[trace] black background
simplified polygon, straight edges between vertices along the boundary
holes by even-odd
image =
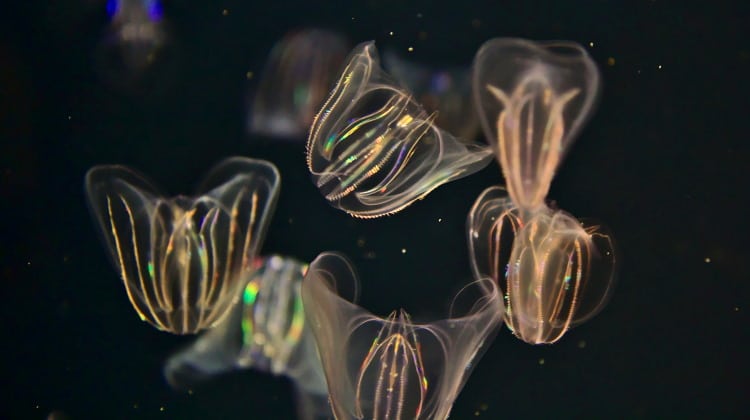
[[[355,220],[329,206],[310,181],[304,162],[304,143],[260,138],[246,135],[246,105],[254,81],[246,78],[247,71],[259,74],[272,44],[290,30],[315,26],[341,31],[354,43],[369,40],[403,51],[413,46],[412,59],[433,65],[468,65],[481,42],[496,36],[574,40],[586,46],[603,73],[603,95],[597,110],[559,170],[549,196],[575,216],[591,216],[606,223],[615,234],[621,253],[618,285],[605,311],[552,346],[527,346],[503,327],[456,401],[451,418],[744,417],[748,412],[747,324],[749,271],[747,266],[748,114],[750,107],[750,14],[747,6],[723,2],[605,1],[463,1],[263,2],[235,0],[163,2],[171,41],[144,79],[128,87],[114,83],[97,66],[98,47],[109,23],[102,0],[15,1],[0,8],[0,250],[3,383],[10,386],[0,393],[0,418],[169,418],[288,418],[294,415],[291,389],[285,380],[249,371],[223,376],[187,394],[169,390],[160,373],[165,357],[192,339],[160,333],[137,319],[97,237],[85,205],[82,183],[86,169],[100,163],[123,163],[145,172],[171,193],[189,193],[202,174],[221,158],[237,154],[270,159],[282,173],[282,193],[262,252],[286,254],[308,261],[324,250],[339,250],[353,258],[363,280],[362,305],[380,315],[402,306],[420,318],[443,314],[451,295],[470,277],[464,230],[465,217],[476,196],[487,186],[503,182],[496,163],[479,173],[444,186],[395,216],[371,221]]]

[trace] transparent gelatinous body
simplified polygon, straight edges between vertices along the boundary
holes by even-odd
[[[182,196],[166,199],[148,179],[127,167],[116,165],[105,165],[92,168],[86,175],[86,189],[89,205],[117,270],[120,274],[131,302],[141,318],[161,330],[179,334],[193,333],[211,326],[225,314],[244,286],[243,275],[249,268],[261,244],[278,195],[280,178],[277,169],[267,161],[235,157],[222,162],[209,172],[194,198]]]
[[[535,42],[519,39],[499,39],[487,41],[477,53],[474,64],[473,84],[475,101],[486,137],[492,146],[501,165],[511,199],[522,209],[532,210],[542,207],[554,174],[565,153],[591,112],[599,91],[599,74],[595,63],[580,45],[569,42]]]
[[[419,103],[424,107],[426,112],[436,114],[435,125],[461,139],[471,141],[475,140],[479,131],[479,121],[471,97],[471,72],[468,67],[464,68],[459,67],[439,69],[412,62],[400,56],[392,50],[386,50],[383,55],[383,62],[385,67],[394,78],[405,85]]]
[[[342,74],[331,94],[314,120],[307,143],[307,162],[315,183],[330,203],[356,217],[373,218],[397,212],[443,184],[470,174],[486,166],[492,153],[487,147],[461,142],[434,124],[434,115],[428,115],[407,91],[399,86],[381,69],[374,43],[368,42],[357,46],[350,55]]]
[[[249,122],[250,132],[282,138],[304,138],[307,134],[315,116],[333,85],[350,48],[347,41],[342,35],[322,29],[305,29],[287,35],[274,46],[263,71],[252,106]]]
[[[167,41],[167,33],[162,17],[162,8],[160,0],[107,0],[107,12],[111,19],[111,23],[104,40],[99,49],[99,66],[101,71],[109,73],[105,75],[109,79],[119,78],[124,79],[136,78],[154,61],[155,56]]]
[[[453,403],[479,358],[489,336],[495,332],[502,321],[502,299],[492,281],[487,279],[473,283],[465,288],[454,301],[451,318],[426,324],[413,324],[408,314],[402,310],[381,319],[353,303],[352,298],[357,293],[341,293],[345,290],[356,290],[356,276],[350,263],[339,254],[323,253],[311,264],[302,286],[302,295],[308,321],[314,333],[324,367],[332,407],[337,419],[446,419]],[[455,315],[459,307],[467,310],[459,316]]]
[[[298,410],[301,418],[313,418],[329,415],[326,382],[314,338],[310,328],[306,325],[300,292],[301,283],[308,265],[291,258],[278,256],[257,258],[245,279],[247,283],[242,291],[242,298],[217,325],[204,333],[190,346],[171,356],[165,364],[164,373],[169,383],[176,388],[188,388],[200,381],[225,372],[248,368],[289,378],[297,390]]]
[[[545,208],[530,212],[519,209],[501,187],[490,187],[481,194],[470,211],[467,223],[468,239],[474,274],[476,278],[490,277],[496,280],[504,296],[506,308],[505,322],[518,338],[533,344],[556,342],[570,328],[592,317],[605,306],[613,288],[616,258],[613,238],[602,226],[586,225],[564,212]]]

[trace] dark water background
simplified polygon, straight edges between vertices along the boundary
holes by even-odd
[[[495,163],[477,174],[442,187],[396,216],[373,221],[356,221],[329,206],[310,182],[304,162],[304,142],[281,142],[246,135],[247,71],[259,72],[272,44],[291,29],[314,26],[338,30],[355,42],[369,40],[404,51],[413,45],[412,59],[436,65],[468,65],[481,42],[496,36],[573,40],[586,45],[602,71],[603,94],[599,107],[558,172],[550,193],[560,207],[579,217],[591,216],[605,222],[615,234],[622,255],[617,288],[606,310],[552,346],[529,346],[502,329],[455,403],[451,418],[585,418],[746,417],[748,413],[748,288],[747,207],[750,149],[747,127],[750,104],[750,9],[740,2],[590,1],[463,1],[263,2],[234,0],[163,2],[173,44],[157,62],[151,77],[129,90],[107,84],[96,70],[96,48],[108,23],[103,1],[16,1],[0,9],[0,250],[3,389],[0,398],[0,418],[93,418],[194,419],[289,418],[294,415],[291,389],[285,380],[245,371],[227,375],[185,394],[169,390],[161,376],[161,364],[170,353],[191,340],[158,332],[138,320],[96,236],[84,202],[82,183],[85,170],[98,163],[122,163],[142,170],[171,192],[190,192],[202,174],[220,158],[237,154],[269,159],[279,167],[283,178],[280,200],[263,250],[311,261],[322,250],[339,250],[352,257],[364,280],[362,304],[380,315],[400,306],[427,317],[443,313],[450,297],[470,275],[464,230],[465,216],[478,193],[503,179]]]

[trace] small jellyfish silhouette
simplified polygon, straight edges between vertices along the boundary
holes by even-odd
[[[392,50],[386,50],[383,54],[383,64],[393,77],[400,82],[413,93],[415,98],[425,109],[427,113],[436,113],[435,124],[442,129],[454,135],[459,139],[471,142],[477,137],[480,127],[478,118],[472,99],[471,81],[472,75],[470,68],[454,67],[444,68],[432,67],[411,61]]]
[[[304,141],[316,114],[332,87],[350,48],[345,36],[323,29],[305,29],[290,33],[274,45],[263,71],[251,107],[248,124],[250,132],[283,139]]]
[[[162,5],[160,0],[108,0],[106,4],[107,13],[111,20],[110,24],[96,51],[96,65],[100,78],[108,84],[116,88],[138,91],[139,85],[150,71],[153,64],[163,52],[170,40],[167,24],[163,18]],[[165,78],[160,78],[162,84]]]

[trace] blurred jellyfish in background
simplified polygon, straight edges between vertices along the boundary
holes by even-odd
[[[162,6],[160,0],[106,0],[106,12],[110,19],[110,24],[97,52],[97,65],[100,75],[109,83],[119,86],[128,86],[141,79],[146,71],[156,59],[168,40],[167,33],[162,17]]]
[[[243,281],[263,241],[278,197],[280,178],[277,168],[269,162],[240,157],[225,159],[214,167],[204,179],[195,197],[182,196],[166,197],[144,176],[122,165],[102,165],[94,167],[87,173],[85,183],[88,204],[112,262],[122,280],[131,303],[141,319],[160,330],[176,334],[191,334],[214,326],[228,313],[244,285]]]
[[[304,140],[315,116],[336,80],[342,65],[349,51],[349,45],[344,36],[324,29],[306,29],[289,33],[274,45],[261,76],[260,81],[251,104],[248,121],[248,132],[279,138]]]
[[[471,89],[471,73],[469,68],[456,67],[452,68],[434,68],[407,60],[400,56],[394,50],[386,50],[383,54],[383,64],[390,74],[407,88],[428,113],[437,112],[435,124],[460,139],[472,141],[476,138],[479,132],[479,121],[472,102]]]
[[[287,377],[293,382],[297,395],[297,407],[300,418],[310,419],[330,416],[325,378],[312,332],[306,323],[300,292],[302,279],[307,271],[308,265],[290,258],[275,256],[255,259],[252,272],[243,290],[242,301],[234,306],[227,317],[218,325],[201,336],[190,346],[176,353],[167,360],[164,369],[165,378],[173,387],[184,389],[216,375],[238,369],[250,369]]]

